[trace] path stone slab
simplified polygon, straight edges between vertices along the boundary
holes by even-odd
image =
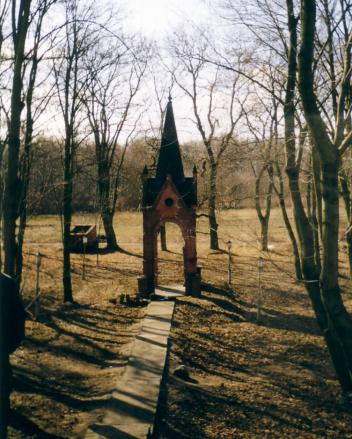
[[[166,300],[150,302],[146,315],[142,323],[140,332],[135,340],[128,364],[122,377],[117,380],[114,391],[109,401],[107,411],[102,424],[95,424],[90,427],[85,437],[89,439],[108,438],[147,438],[153,430],[155,416],[157,408],[161,381],[166,361],[168,342],[175,302],[171,299],[183,294],[182,287],[166,287],[156,291],[157,296],[164,296]]]

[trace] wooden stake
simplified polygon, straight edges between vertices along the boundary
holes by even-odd
[[[232,241],[230,240],[225,244],[227,244],[228,252],[228,288],[231,288],[232,286],[232,255],[231,251],[232,247]]]
[[[82,280],[85,280],[85,263],[86,249],[88,241],[88,239],[85,235],[82,239],[83,245],[83,250],[82,267]]]
[[[257,323],[261,322],[260,321],[261,315],[262,295],[262,291],[261,278],[264,262],[263,258],[260,256],[258,259],[258,290],[257,309]]]
[[[36,255],[36,289],[35,293],[34,312],[35,318],[37,319],[39,315],[40,311],[40,273],[41,259],[42,257],[39,251]]]

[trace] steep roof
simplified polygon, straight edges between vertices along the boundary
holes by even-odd
[[[173,180],[175,184],[182,183],[185,179],[179,143],[178,141],[171,97],[170,97],[167,105],[163,130],[156,173],[156,180],[161,183],[164,182],[167,174],[171,174]]]
[[[143,206],[149,206],[153,205],[165,182],[168,174],[171,175],[172,181],[186,205],[189,207],[197,204],[197,194],[196,185],[193,177],[185,177],[179,144],[177,134],[171,98],[170,97],[167,105],[163,130],[157,167],[156,174],[154,178],[148,175],[148,171],[146,167],[143,172],[144,179],[143,186]]]

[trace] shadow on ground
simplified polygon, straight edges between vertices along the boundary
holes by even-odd
[[[138,322],[139,314],[137,310],[115,306],[98,307],[85,305],[59,306],[55,301],[49,300],[42,304],[41,322],[29,322],[33,327],[23,344],[27,354],[26,361],[17,361],[13,367],[14,377],[14,391],[21,395],[28,395],[29,400],[33,400],[33,409],[31,415],[18,409],[11,413],[11,427],[28,437],[49,438],[66,437],[64,420],[66,412],[72,425],[72,418],[79,420],[82,413],[90,413],[95,410],[103,410],[110,399],[112,386],[109,374],[125,366],[128,360],[128,353],[122,349],[133,339],[132,324]],[[39,407],[34,401],[45,401],[46,407]],[[52,414],[52,420],[48,419],[47,411]],[[56,436],[48,432],[56,432]]]
[[[261,320],[258,325],[256,304],[249,301],[247,296],[238,297],[234,292],[218,287],[206,285],[201,299],[181,297],[177,299],[177,305],[171,338],[169,365],[170,370],[181,364],[185,365],[200,384],[190,384],[175,377],[171,371],[167,373],[164,380],[159,408],[157,429],[159,438],[209,438],[216,437],[229,438],[238,437],[253,438],[268,437],[278,438],[283,437],[344,437],[346,425],[352,431],[350,408],[336,404],[336,394],[339,390],[317,325],[313,317],[298,308],[291,312],[276,300],[282,296],[282,291],[273,291],[263,307]],[[340,416],[345,422],[335,423]]]

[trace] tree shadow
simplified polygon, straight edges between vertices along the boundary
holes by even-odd
[[[222,295],[228,297],[232,297],[234,296],[234,292],[232,290],[217,286],[207,283],[203,282],[201,284],[201,289],[206,292],[213,293],[220,295]]]
[[[126,329],[143,317],[126,314],[117,308],[107,309],[84,305],[63,305],[57,310],[58,301],[48,299],[42,301],[40,325],[42,325],[41,334],[45,334],[44,338],[37,331],[24,339],[24,346],[30,353],[35,354],[45,351],[45,356],[38,362],[37,355],[30,355],[26,363],[20,362],[14,365],[14,389],[20,392],[40,395],[56,403],[62,404],[81,412],[105,408],[111,395],[101,391],[99,381],[92,386],[94,378],[92,371],[126,366],[129,357],[122,352],[118,353],[118,345],[125,345],[133,336],[133,331],[130,335]],[[21,429],[26,432],[37,431],[37,437],[54,437],[35,429],[34,422],[28,419],[26,424],[24,416],[19,415],[13,420],[14,428]],[[98,368],[85,373],[85,365]],[[123,331],[116,331],[116,325],[122,327]],[[80,364],[83,371],[79,370]]]
[[[141,254],[132,252],[121,247],[119,247],[118,252],[126,255],[136,257],[142,259],[143,259],[143,255]]]
[[[73,384],[65,381],[64,376],[58,367],[50,367],[46,364],[38,368],[37,370],[33,370],[30,366],[26,367],[17,365],[13,368],[14,372],[14,389],[20,392],[32,394],[33,393],[44,396],[48,398],[64,404],[71,408],[79,410],[84,410],[93,409],[106,406],[107,396],[106,392],[96,391],[92,392],[88,387],[81,383],[78,374],[75,381],[72,378]],[[42,379],[44,372],[48,377],[46,381]]]
[[[183,253],[181,252],[173,251],[169,249],[163,250],[161,248],[160,252],[165,253],[177,255],[183,256]]]
[[[101,424],[95,424],[91,426],[90,425],[90,430],[97,434],[97,438],[98,437],[109,439],[117,439],[115,438],[124,439],[132,439],[136,438],[135,434],[132,433],[130,434],[123,431],[116,426],[107,425]]]
[[[292,313],[292,312],[285,313],[275,309],[261,306],[261,314],[260,325],[281,330],[293,331],[311,335],[321,335],[321,332],[314,317]],[[239,316],[248,321],[253,322],[257,322],[257,306],[253,303],[251,304],[240,299],[231,291],[215,286],[204,284],[203,290],[212,294],[203,297],[204,299],[213,303],[228,313],[227,315],[235,321],[238,321]]]
[[[177,380],[173,376],[168,376],[167,383],[164,379],[161,390],[161,402],[158,412],[156,429],[158,433],[157,437],[178,438],[189,438],[189,432],[192,431],[192,437],[210,437],[203,429],[208,423],[197,423],[197,417],[210,420],[212,415],[225,421],[229,408],[233,408],[239,414],[239,418],[234,418],[232,422],[232,426],[237,428],[238,432],[242,429],[248,433],[251,423],[256,419],[262,419],[266,418],[274,421],[277,425],[290,427],[302,432],[306,433],[308,428],[313,427],[313,421],[307,416],[280,409],[280,407],[271,406],[264,403],[256,402],[252,404],[237,400],[235,396],[222,393],[221,389],[213,390],[202,386],[190,385],[188,383]],[[168,404],[169,393],[167,389],[172,389],[173,396],[177,393],[176,402],[174,398],[172,408]],[[194,418],[191,413],[192,409],[189,403],[197,405],[197,413]],[[181,413],[188,413],[189,410],[189,416],[182,416]],[[231,422],[227,418],[226,423],[231,426]],[[239,429],[238,419],[241,419],[241,424]]]
[[[214,250],[211,252],[209,252],[209,255],[219,255],[224,254],[228,255],[229,254],[229,250],[227,249],[220,248],[215,250]],[[230,251],[231,256],[237,256],[239,255],[235,253],[231,251],[231,253]]]
[[[193,369],[200,377],[221,377],[224,381],[224,388],[217,378],[209,381],[202,378],[199,385],[190,385],[177,379],[168,373],[161,390],[162,400],[157,426],[162,438],[183,438],[190,437],[188,432],[192,431],[192,437],[209,437],[209,431],[202,430],[203,426],[209,426],[213,415],[222,420],[229,428],[236,427],[236,431],[245,433],[249,437],[252,423],[264,418],[279,430],[288,431],[294,429],[296,437],[314,431],[315,426],[309,414],[309,410],[299,410],[298,406],[285,405],[281,406],[275,398],[277,394],[299,400],[306,406],[316,407],[320,405],[333,416],[341,410],[333,405],[334,397],[331,382],[334,377],[333,370],[321,359],[326,357],[326,348],[302,338],[298,344],[292,343],[292,336],[278,345],[278,349],[269,349],[262,339],[261,332],[255,333],[255,326],[250,327],[246,326],[246,336],[253,334],[254,342],[244,343],[230,343],[236,336],[236,326],[229,326],[233,331],[222,331],[222,324],[227,319],[234,321],[241,315],[242,320],[255,321],[256,310],[254,305],[229,294],[227,290],[216,287],[197,301],[189,301],[185,298],[178,299],[178,306],[173,327],[184,326],[183,331],[173,331],[171,341],[171,355],[177,364],[181,363]],[[294,331],[298,333],[320,335],[314,318],[288,313],[267,307],[263,309],[266,327]],[[239,394],[233,392],[235,382],[242,383],[248,381],[248,385],[258,386],[262,382],[264,387],[259,391],[268,395],[266,399],[261,400],[262,393],[258,393],[258,400],[244,398]],[[233,407],[235,415],[233,423],[225,418],[229,407]],[[332,395],[329,403],[320,397],[323,393]],[[271,387],[273,390],[272,403],[268,402]],[[207,423],[199,422],[200,419],[207,419]],[[171,395],[170,406],[168,402],[169,391]],[[191,324],[197,318],[197,326]],[[208,307],[210,302],[217,307]],[[215,325],[212,332],[212,321]],[[236,421],[240,418],[240,426]],[[327,422],[321,421],[327,426]]]
[[[176,344],[183,347],[180,353],[179,348],[175,354],[180,357],[180,362],[201,371],[233,381],[235,374],[239,372],[248,375],[253,375],[253,370],[244,364],[237,364],[233,361],[234,355],[248,355],[252,358],[257,358],[258,365],[274,362],[278,364],[290,361],[297,367],[302,367],[311,371],[317,376],[323,376],[331,378],[323,366],[316,365],[315,358],[320,358],[325,355],[322,351],[317,352],[316,346],[310,345],[305,349],[306,361],[302,361],[302,357],[296,352],[294,347],[285,349],[283,353],[274,353],[269,350],[263,353],[260,339],[256,340],[259,349],[258,353],[250,352],[245,344],[240,346],[228,343],[224,337],[210,331],[204,331],[201,335],[191,326],[188,333],[177,332],[177,337],[172,336],[172,345]],[[256,305],[237,298],[234,294],[220,288],[207,285],[211,293],[204,293],[201,299],[196,301],[190,301],[185,298],[177,298],[178,312],[184,315],[196,315],[200,327],[209,325],[208,320],[214,317],[217,322],[230,320],[234,323],[245,322],[256,323],[257,315]],[[274,309],[263,307],[260,326],[270,328],[312,335],[321,335],[315,319],[309,316],[287,313]],[[195,344],[200,337],[202,348],[195,355],[189,354],[197,349]],[[176,318],[173,323],[174,328],[180,328],[180,322]],[[262,374],[267,374],[269,378],[271,372],[267,372],[264,366]],[[211,303],[216,306],[209,309],[207,303]],[[184,317],[180,316],[181,322]]]
[[[54,435],[48,433],[43,430],[36,424],[32,421],[23,415],[14,410],[10,410],[9,422],[9,426],[21,432],[27,436],[25,437],[30,437],[34,436],[43,439],[65,439],[61,436]]]

